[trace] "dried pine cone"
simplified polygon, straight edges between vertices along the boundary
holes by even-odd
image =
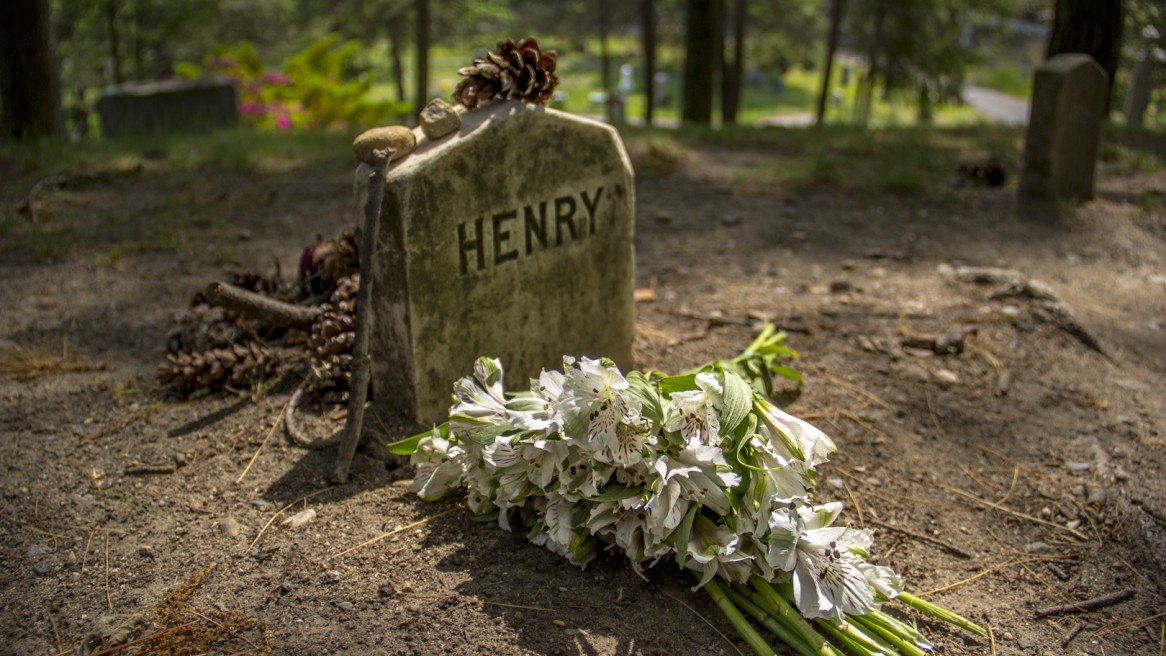
[[[466,76],[458,85],[453,94],[454,101],[472,109],[476,108],[480,103],[495,97],[510,100],[521,100],[542,105],[548,104],[560,79],[556,76],[557,55],[555,51],[540,51],[537,41],[532,37],[526,37],[516,44],[511,39],[498,42],[496,51],[488,52],[486,59],[475,59],[472,65],[458,70],[459,75]]]
[[[355,341],[356,309],[356,298],[359,285],[359,275],[352,275],[341,279],[319,319],[312,325],[308,341],[310,367],[316,378],[316,388],[322,388],[334,385],[346,387],[350,376],[353,346]]]
[[[169,353],[188,352],[198,352],[227,347],[244,339],[248,333],[237,316],[223,308],[211,306],[203,300],[196,302],[187,310],[174,316],[176,325],[167,335],[167,344]]]
[[[159,380],[162,385],[168,385],[185,397],[203,390],[214,391],[229,386],[242,388],[251,386],[256,381],[273,377],[285,365],[286,356],[254,342],[199,352],[183,352],[167,354],[165,362],[159,365]]]

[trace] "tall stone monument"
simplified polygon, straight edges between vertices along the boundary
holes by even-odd
[[[371,350],[373,395],[378,410],[426,423],[440,422],[448,415],[453,381],[470,373],[478,355],[502,359],[508,389],[524,389],[542,368],[559,367],[563,355],[612,358],[622,369],[632,366],[631,346],[634,334],[633,172],[618,133],[607,125],[527,103],[497,100],[465,114],[459,131],[432,142],[418,129],[416,150],[388,169],[377,249],[371,259],[374,296]],[[371,169],[361,164],[358,180]]]
[[[1093,197],[1095,167],[1106,103],[1107,77],[1104,71],[1090,56],[1083,54],[1058,54],[1036,69],[1019,191],[1022,196],[1041,199],[1087,200]]]

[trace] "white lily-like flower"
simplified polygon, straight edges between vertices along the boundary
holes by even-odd
[[[831,503],[815,507],[803,506],[796,509],[780,508],[770,513],[767,561],[773,568],[791,573],[795,601],[799,611],[807,618],[829,617],[841,620],[847,614],[862,615],[875,608],[874,594],[866,578],[857,566],[863,560],[848,550],[857,534],[849,528],[829,526],[841,511],[842,503]]]
[[[740,583],[747,581],[751,567],[752,556],[739,548],[740,536],[725,526],[717,524],[697,513],[687,547],[687,559],[684,564],[687,568],[701,573],[701,578],[694,590],[701,588],[719,573],[728,580]]]
[[[690,502],[700,503],[721,515],[731,514],[732,508],[725,490],[740,484],[741,478],[729,466],[720,447],[697,445],[684,448],[677,456],[661,455],[653,464],[657,477],[651,484],[652,497],[646,505],[651,513],[654,530],[666,534],[678,526]]]
[[[705,445],[716,446],[720,444],[720,423],[716,410],[721,407],[723,399],[723,389],[715,374],[707,371],[695,375],[695,382],[699,389],[673,393],[665,413],[664,428],[669,431],[679,431],[688,446]]]
[[[626,393],[629,385],[623,376],[615,366],[605,364],[601,361],[583,358],[577,362],[574,358],[564,357],[565,377],[561,394],[555,408],[563,417],[568,426],[585,426],[586,440],[580,440],[580,446],[590,451],[614,451],[618,446],[616,442],[616,428],[620,422],[630,423],[638,419],[641,409],[641,404],[638,398]]]
[[[754,397],[754,408],[767,432],[774,452],[802,462],[806,468],[810,469],[827,461],[829,455],[835,451],[836,447],[832,440],[819,429],[805,421],[784,412],[768,401],[759,396]]]
[[[442,498],[451,491],[462,485],[465,461],[465,451],[442,436],[438,430],[434,429],[431,434],[420,440],[416,449],[409,460],[415,466],[415,475],[410,490],[426,501],[433,501]]]
[[[486,430],[491,430],[503,425],[509,426],[503,383],[503,372],[500,360],[482,357],[475,361],[473,375],[458,380],[454,385],[454,404],[450,410],[449,430],[456,436],[472,436]]]
[[[611,476],[612,465],[588,457],[588,453],[572,446],[567,457],[561,466],[558,476],[559,486],[559,493],[565,497],[574,501],[578,501],[596,496],[599,489],[603,487]]]

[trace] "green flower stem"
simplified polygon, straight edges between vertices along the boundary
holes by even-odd
[[[858,625],[853,622],[853,616],[847,616],[848,620],[836,624],[828,620],[820,618],[813,621],[816,625],[840,640],[845,637],[846,641],[853,642],[854,646],[848,645],[853,652],[855,646],[863,650],[863,654],[885,655],[896,654],[895,649],[886,643],[868,634]]]
[[[746,641],[758,656],[776,656],[772,649],[757,632],[748,621],[733,604],[726,595],[719,581],[714,578],[705,585],[706,590],[737,632],[740,637]]]
[[[869,614],[862,616],[856,616],[852,618],[855,623],[862,626],[872,634],[881,638],[891,644],[906,656],[926,656],[926,652],[915,644],[910,638],[902,635],[870,618]]]
[[[796,651],[801,656],[817,656],[812,648],[794,632],[776,619],[759,606],[748,599],[745,593],[749,591],[745,588],[743,592],[731,587],[725,590],[731,601],[738,607],[743,610],[767,628],[785,644]]]
[[[758,597],[753,598],[755,602],[761,601],[760,605],[772,615],[792,629],[812,647],[813,653],[822,656],[839,656],[836,650],[819,634],[812,627],[787,601],[777,594],[769,583],[755,574],[749,581],[750,585],[756,592]]]
[[[937,606],[905,592],[901,592],[898,596],[898,600],[920,612],[948,622],[981,637],[987,637],[987,631],[983,628],[967,619],[947,609]]]
[[[864,644],[843,630],[827,621],[819,620],[814,621],[823,631],[831,636],[834,640],[856,656],[887,656],[887,653],[880,649],[873,651]]]
[[[882,627],[903,638],[910,641],[917,647],[926,651],[932,649],[933,645],[913,626],[899,620],[879,610],[875,610],[861,617],[864,623],[872,623]]]

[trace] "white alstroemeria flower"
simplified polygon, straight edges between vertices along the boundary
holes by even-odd
[[[591,451],[613,451],[617,448],[616,439],[616,427],[620,422],[631,423],[639,417],[642,405],[639,399],[625,391],[630,386],[617,368],[586,357],[578,361],[569,357],[564,357],[565,378],[563,388],[555,408],[564,418],[567,425],[586,426],[586,440],[580,440],[580,446]]]
[[[701,580],[693,589],[700,589],[719,573],[729,581],[744,583],[748,578],[751,568],[752,556],[739,548],[740,537],[727,527],[714,523],[698,513],[694,522],[687,549],[687,559],[683,566],[701,573]]]
[[[722,440],[719,434],[720,425],[716,410],[721,407],[723,400],[723,389],[713,372],[703,372],[696,375],[695,381],[699,389],[673,393],[665,412],[664,429],[670,431],[679,431],[687,445],[703,445],[718,446]]]
[[[415,468],[415,475],[410,490],[426,501],[433,501],[441,498],[454,489],[461,486],[466,462],[464,450],[441,436],[436,427],[429,436],[421,439],[410,459]]]
[[[522,457],[520,445],[515,444],[512,436],[496,436],[492,442],[482,447],[482,458],[485,463],[497,470],[508,470],[516,468],[525,468],[525,462]]]
[[[559,470],[558,478],[559,484],[559,492],[565,497],[574,501],[593,497],[598,494],[598,490],[604,486],[610,477],[612,469],[611,465],[590,458],[586,452],[572,448]]]
[[[531,379],[531,391],[533,395],[543,400],[549,407],[559,402],[562,395],[565,382],[565,377],[563,373],[555,370],[550,371],[542,370],[538,379]]]
[[[754,396],[754,410],[758,415],[767,431],[774,452],[802,462],[804,466],[811,469],[819,464],[826,462],[829,454],[835,451],[836,447],[832,440],[819,429],[805,421],[783,412],[771,403],[759,396]]]
[[[650,433],[650,424],[645,421],[640,420],[630,423],[619,423],[616,427],[614,440],[596,456],[601,459],[621,467],[631,467],[643,461],[644,457],[644,447],[656,444],[656,436]]]
[[[454,404],[450,410],[449,429],[453,434],[471,436],[483,430],[490,429],[507,422],[508,415],[504,393],[502,365],[499,360],[482,357],[475,362],[473,376],[464,377],[454,384]]]
[[[586,524],[591,534],[623,549],[636,573],[643,578],[642,563],[648,560],[657,560],[664,555],[671,552],[671,547],[663,543],[662,538],[650,530],[649,514],[635,499],[620,501],[611,501],[595,504],[591,511]]]
[[[862,615],[874,609],[875,601],[871,586],[857,565],[863,560],[848,550],[858,533],[846,527],[830,527],[842,509],[841,502],[814,507],[803,506],[794,510],[783,508],[776,509],[770,514],[767,561],[772,567],[791,573],[795,601],[799,611],[807,618],[827,617],[842,620],[846,614]]]
[[[569,453],[568,443],[563,440],[534,439],[529,441],[522,441],[520,445],[522,457],[527,463],[527,479],[546,493],[554,480],[559,476],[561,464]]]
[[[874,565],[864,561],[859,561],[856,565],[858,569],[863,575],[874,592],[875,602],[881,604],[896,598],[903,589],[903,583],[901,578],[893,569],[884,566]]]
[[[750,524],[748,529],[763,533],[771,510],[779,505],[786,505],[806,498],[809,483],[806,479],[801,461],[792,460],[775,451],[768,440],[755,435],[749,441],[752,470],[746,497],[753,504],[752,513],[740,511],[741,519]]]
[[[729,515],[732,509],[724,489],[739,485],[741,478],[728,465],[721,448],[702,445],[685,447],[676,457],[662,455],[652,464],[658,478],[651,483],[652,497],[646,506],[651,512],[654,525],[666,533],[675,528],[687,510],[689,501],[700,503],[721,515]]]

